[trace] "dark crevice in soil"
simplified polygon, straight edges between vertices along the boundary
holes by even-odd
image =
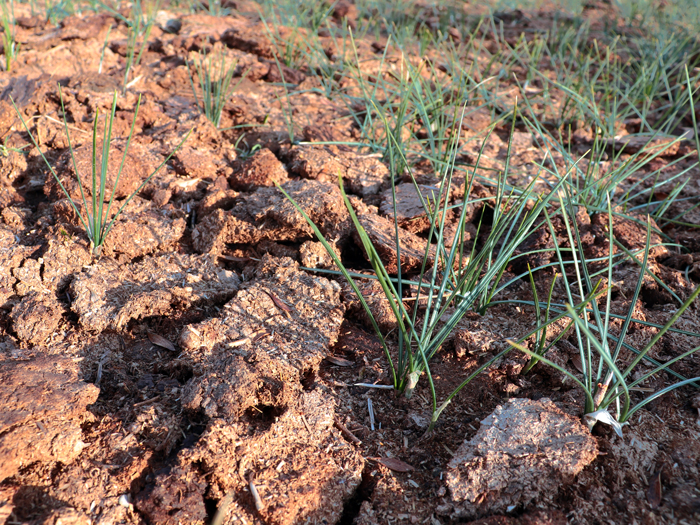
[[[311,391],[315,389],[316,383],[316,372],[312,369],[308,369],[303,372],[301,380],[302,387],[304,391]]]
[[[371,499],[376,485],[376,481],[370,473],[371,466],[366,464],[362,474],[361,481],[351,498],[345,503],[342,514],[336,525],[352,525],[355,519],[359,514],[361,509],[362,503]]]
[[[256,432],[266,432],[270,429],[276,418],[280,417],[287,409],[286,405],[282,407],[269,405],[261,404],[248,408],[245,412],[244,418],[248,421]]]
[[[206,523],[212,523],[213,520],[216,514],[219,503],[219,501],[211,498],[204,498],[204,504],[206,511],[207,516]]]

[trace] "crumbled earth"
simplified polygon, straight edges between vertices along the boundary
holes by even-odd
[[[15,2],[16,39],[22,45],[11,72],[0,71],[0,525],[340,524],[560,525],[598,523],[690,524],[700,522],[700,397],[689,385],[652,401],[631,418],[621,437],[600,423],[591,430],[581,424],[583,394],[562,372],[539,363],[526,373],[528,358],[508,344],[529,332],[539,321],[531,306],[499,303],[506,300],[531,301],[533,284],[541,300],[565,303],[570,295],[552,269],[535,271],[531,284],[527,269],[556,263],[553,246],[572,247],[560,209],[550,215],[553,231],[541,223],[517,249],[485,311],[468,311],[430,361],[437,402],[501,352],[505,352],[454,397],[431,432],[431,390],[424,375],[410,398],[366,385],[389,385],[391,365],[355,290],[330,270],[337,268],[299,209],[311,219],[335,254],[356,275],[371,275],[371,265],[347,206],[349,203],[389,273],[414,281],[403,288],[405,308],[417,304],[420,315],[426,303],[417,286],[425,254],[427,273],[442,264],[424,204],[445,206],[445,246],[461,243],[465,262],[491,231],[499,189],[486,181],[508,165],[508,183],[517,186],[571,167],[560,151],[542,159],[542,135],[532,131],[520,116],[511,122],[514,106],[528,96],[549,133],[582,158],[579,166],[605,174],[617,160],[648,159],[618,190],[635,192],[652,184],[656,201],[672,193],[674,183],[687,181],[666,214],[683,221],[657,222],[646,217],[646,194],[626,218],[614,214],[611,234],[607,207],[572,211],[587,258],[643,251],[650,226],[648,274],[641,281],[639,299],[633,304],[642,255],[594,277],[611,288],[610,333],[619,334],[626,314],[648,324],[631,323],[626,342],[642,348],[700,282],[700,198],[694,141],[674,141],[694,124],[690,115],[680,118],[679,128],[650,136],[634,118],[616,124],[604,158],[594,162],[583,155],[592,148],[598,131],[574,119],[557,125],[554,112],[566,103],[541,104],[538,79],[521,86],[499,72],[512,67],[483,57],[469,66],[476,79],[499,78],[498,97],[461,108],[447,92],[435,110],[459,131],[457,169],[446,188],[430,162],[405,159],[413,166],[413,179],[398,158],[355,145],[386,135],[377,110],[363,102],[364,81],[386,83],[375,95],[381,105],[399,78],[431,71],[443,79],[453,75],[443,57],[432,52],[405,54],[381,31],[361,31],[360,2],[327,2],[328,19],[314,30],[261,22],[259,5],[248,0],[219,2],[226,13],[219,17],[193,6],[193,13],[162,4],[140,62],[126,76],[129,8],[95,14],[91,9],[54,23]],[[414,2],[401,8],[417,20],[416,33],[455,42],[455,52],[478,40],[490,54],[502,44],[515,48],[556,24],[575,30],[580,22],[553,9],[505,11],[493,14],[501,36],[476,31],[483,5],[450,11],[441,2]],[[234,85],[217,130],[194,99],[186,62],[222,49],[234,61]],[[699,305],[693,304],[648,354],[662,364],[698,346]],[[397,319],[378,281],[357,277],[359,289],[395,357],[397,350]],[[546,357],[575,376],[582,367],[575,334],[561,320],[553,326],[547,340],[555,343]],[[105,192],[92,189],[92,124],[99,113],[97,167],[101,165],[104,120],[117,93]],[[114,219],[102,249],[95,251],[85,232],[94,190],[108,221]],[[617,8],[605,2],[588,2],[582,14],[595,47]],[[631,394],[635,404],[676,379],[656,374]],[[700,377],[697,355],[674,363],[675,373]],[[411,132],[425,144],[443,141],[418,118]],[[314,44],[334,69],[309,61]],[[337,36],[343,27],[358,29],[352,46]],[[545,194],[551,179],[536,180],[535,191]],[[466,200],[463,231],[458,232],[459,211]],[[453,310],[442,311],[436,326],[443,327]],[[34,146],[25,122],[55,175]],[[518,79],[529,72],[514,64]]]

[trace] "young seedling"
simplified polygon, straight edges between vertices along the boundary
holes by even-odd
[[[473,373],[439,405],[429,363],[466,313],[473,309],[483,312],[488,306],[515,252],[539,222],[542,213],[563,182],[548,195],[536,196],[533,189],[537,179],[521,191],[507,192],[508,160],[493,202],[494,216],[489,230],[479,248],[474,243],[469,254],[464,253],[464,235],[471,190],[477,169],[466,179],[461,202],[453,207],[449,204],[459,140],[458,134],[445,152],[445,158],[437,165],[444,167],[437,182],[435,198],[425,199],[414,180],[416,190],[431,225],[427,238],[435,240],[435,245],[426,244],[419,275],[412,281],[407,280],[402,270],[396,194],[393,177],[391,177],[396,255],[398,270],[396,276],[390,275],[378,251],[354,210],[339,178],[340,190],[352,221],[398,326],[397,357],[392,357],[387,336],[381,330],[352,276],[319,230],[290,196],[279,187],[308,223],[353,289],[366,312],[383,347],[391,372],[393,388],[411,398],[422,373],[427,376],[432,399],[431,429],[456,394],[478,374],[504,355],[507,350],[494,357]],[[408,165],[393,131],[385,119],[387,146],[392,173],[401,173]],[[454,240],[448,238],[445,220],[450,210],[459,216]],[[405,306],[404,293],[406,286],[416,286],[417,294],[411,306]]]
[[[194,83],[194,73],[190,66],[189,62],[186,62],[188,76],[195,102],[205,116],[218,128],[224,107],[231,97],[234,91],[247,75],[248,71],[243,74],[238,82],[232,85],[233,76],[237,65],[235,61],[226,68],[226,53],[221,49],[215,55],[207,54],[206,49],[199,52],[198,60],[194,61],[194,70],[197,74],[200,97]]]
[[[3,29],[3,47],[5,59],[5,70],[10,73],[20,48],[20,44],[16,42],[15,35],[14,0],[2,0],[1,5],[0,17]]]
[[[130,18],[127,18],[111,7],[100,1],[97,2],[101,7],[126,24],[128,31],[126,46],[126,57],[123,80],[123,94],[136,79],[130,80],[132,70],[139,65],[144,53],[148,47],[148,41],[153,27],[155,23],[155,18],[159,8],[160,0],[158,0],[148,8],[144,8],[144,4],[143,0],[135,0],[132,5]]]
[[[156,169],[141,183],[137,189],[126,198],[116,212],[112,213],[112,205],[116,206],[115,197],[120,177],[127,159],[128,150],[132,139],[140,105],[140,96],[137,104],[121,162],[110,195],[107,188],[111,135],[117,104],[117,92],[114,93],[110,115],[104,125],[101,150],[98,164],[98,134],[99,110],[95,115],[92,134],[92,157],[91,184],[89,194],[86,195],[84,180],[78,170],[73,147],[71,142],[60,85],[59,92],[65,132],[70,150],[73,167],[77,180],[82,202],[82,211],[67,190],[51,164],[39,147],[38,143],[12,99],[12,104],[31,140],[43,159],[85,229],[94,257],[100,258],[103,245],[116,220],[130,202],[181,147],[190,135],[191,131],[187,133],[180,143]]]
[[[596,297],[597,285],[593,284],[572,209],[571,198],[566,203],[560,197],[560,208],[571,248],[566,249],[555,246],[556,252],[568,299],[565,309],[566,316],[571,320],[567,326],[573,326],[579,350],[580,376],[555,363],[546,357],[546,352],[539,349],[533,351],[518,343],[509,343],[531,357],[533,361],[540,361],[554,368],[575,382],[585,393],[584,419],[591,427],[598,421],[611,425],[620,436],[621,426],[638,410],[660,396],[684,385],[697,384],[700,377],[687,379],[672,371],[671,365],[698,352],[700,346],[681,353],[664,363],[660,363],[648,356],[652,348],[675,323],[700,294],[700,285],[695,289],[665,325],[661,326],[651,340],[638,350],[624,341],[632,322],[638,322],[632,316],[641,291],[645,275],[650,273],[647,269],[651,228],[647,225],[647,239],[638,281],[618,335],[614,335],[610,329],[612,285],[608,284],[604,291],[606,298],[604,310],[600,310]],[[666,372],[682,379],[652,394],[632,406],[632,390],[661,372]],[[607,282],[612,283],[613,246],[623,247],[613,237],[612,213],[609,208]],[[570,252],[575,278],[571,283],[566,272],[564,252]],[[572,290],[576,290],[581,297],[586,297],[583,308],[570,306],[574,303]],[[554,321],[547,320],[537,330],[546,330]],[[643,361],[654,368],[650,371],[637,366]],[[551,234],[556,235],[551,220],[547,217]],[[636,259],[638,255],[622,250],[629,257]],[[623,349],[633,356],[623,359]],[[595,290],[592,294],[586,294],[586,290]],[[614,415],[611,411],[611,405],[615,406]]]

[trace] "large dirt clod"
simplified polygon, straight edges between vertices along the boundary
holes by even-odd
[[[337,283],[299,271],[296,263],[288,258],[275,259],[265,255],[257,272],[257,279],[240,291],[234,299],[225,305],[221,316],[184,328],[180,338],[180,345],[195,362],[195,376],[185,387],[182,397],[183,406],[195,411],[202,409],[210,417],[236,417],[252,406],[259,404],[282,407],[301,387],[300,381],[304,375],[315,371],[333,343],[337,340],[345,309],[340,300],[340,287]]]
[[[14,330],[20,340],[30,344],[39,344],[44,342],[58,327],[64,308],[56,299],[52,293],[29,292],[13,309],[11,315]]]
[[[115,141],[111,145],[106,183],[106,193],[102,197],[105,203],[111,199],[113,188],[115,199],[123,199],[136,191],[146,177],[150,175],[159,164],[159,159],[153,155],[148,147],[135,142],[130,144],[116,189],[117,176],[124,157],[125,141]],[[74,202],[82,202],[83,193],[89,202],[92,197],[92,143],[87,143],[75,148],[73,153],[75,160],[75,166],[70,151],[66,151],[59,160],[56,172]],[[46,183],[44,189],[45,194],[52,200],[64,199],[65,195],[52,173],[47,170]],[[99,184],[102,144],[97,143],[97,175]],[[82,184],[82,193],[75,172],[76,168]]]
[[[57,357],[40,357],[30,361],[0,361],[0,482],[17,473],[21,467],[40,461],[59,461],[65,465],[74,460],[86,445],[82,442],[81,417],[85,411],[86,406],[96,401],[100,389],[78,380],[78,365],[70,359]]]
[[[209,483],[207,498],[218,500],[217,509],[226,524],[258,522],[258,515],[266,523],[278,525],[337,523],[343,511],[344,504],[359,484],[364,462],[359,452],[341,438],[339,432],[333,428],[334,403],[319,390],[302,393],[277,415],[261,413],[251,421],[230,421],[215,419],[194,447],[182,451],[174,468],[160,475],[137,499],[136,506],[151,522],[166,525],[181,523],[203,523],[204,513],[202,477],[195,465],[205,472]],[[260,507],[256,510],[250,491],[251,483],[260,496]],[[173,494],[181,494],[182,498],[175,498]]]
[[[208,256],[169,254],[124,266],[120,266],[111,259],[104,258],[85,272],[76,276],[71,284],[72,310],[79,315],[79,322],[86,329],[97,332],[110,328],[117,330],[124,328],[129,320],[158,315],[165,316],[177,311],[183,311],[200,303],[208,304],[224,301],[232,296],[241,282],[235,273],[217,267]]]
[[[576,475],[597,457],[597,444],[586,427],[578,420],[564,413],[547,398],[538,401],[514,399],[499,407],[482,422],[482,426],[474,438],[462,444],[448,465],[447,483],[451,496],[453,517],[472,518],[529,506],[534,502],[551,502],[563,486],[572,482]],[[442,513],[451,506],[447,505],[439,508]]]
[[[202,253],[219,254],[224,248],[226,243],[245,244],[255,244],[265,240],[300,242],[314,238],[312,230],[295,208],[277,188],[260,188],[250,195],[240,198],[235,207],[230,211],[216,210],[202,220],[193,231],[192,238],[195,249]],[[350,222],[348,213],[337,185],[322,182],[302,180],[285,183],[282,186],[299,205],[329,240],[336,241],[348,237],[350,230]]]
[[[389,172],[386,166],[375,156],[363,155],[352,152],[346,152],[331,146],[294,146],[290,152],[290,171],[303,177],[336,184],[339,175],[341,175],[350,192],[366,197],[378,194],[386,185],[389,179]]]
[[[271,150],[263,148],[250,158],[245,160],[240,167],[240,169],[234,172],[229,181],[233,190],[248,191],[253,191],[257,188],[263,186],[269,187],[277,184],[281,184],[289,180],[286,168],[277,158]]]

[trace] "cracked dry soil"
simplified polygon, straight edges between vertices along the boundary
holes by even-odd
[[[457,395],[433,434],[425,435],[430,412],[424,380],[410,400],[352,385],[357,382],[387,382],[388,365],[355,296],[341,279],[299,268],[333,268],[333,264],[304,221],[274,185],[281,184],[315,222],[352,269],[368,269],[336,183],[339,171],[360,219],[390,270],[397,267],[388,167],[378,157],[315,141],[353,141],[359,134],[340,106],[311,90],[315,80],[303,70],[284,69],[284,78],[296,88],[289,98],[301,143],[291,145],[286,135],[281,78],[253,5],[238,1],[229,16],[171,15],[182,23],[176,34],[154,27],[145,57],[116,113],[114,150],[119,152],[128,133],[138,92],[143,98],[118,198],[129,195],[193,127],[189,141],[128,206],[109,236],[100,259],[94,260],[78,220],[34,149],[0,156],[0,524],[296,524],[442,524],[519,525],[579,523],[697,523],[700,518],[700,396],[684,388],[649,405],[619,439],[607,427],[580,434],[581,393],[554,371],[540,365],[528,376],[519,375],[527,359],[512,352]],[[60,117],[57,83],[61,84],[79,167],[89,163],[91,122],[97,108],[104,115],[122,78],[126,28],[109,14],[66,18],[58,28],[26,15],[17,23],[21,54],[12,74],[0,73],[0,134],[9,148],[23,148],[29,142],[8,99],[14,99],[71,194],[79,195]],[[433,371],[440,398],[535,321],[532,311],[499,305],[482,316],[468,313],[435,359]],[[192,97],[184,61],[204,46],[224,45],[239,60],[238,74],[249,71],[225,109],[220,132],[199,113]],[[691,252],[682,256],[661,248],[652,253],[650,266],[678,295],[688,294],[700,278],[700,237],[690,228],[669,232]],[[412,184],[404,179],[397,188],[403,269],[410,274],[419,266],[429,227]],[[672,298],[650,278],[635,309],[636,316],[663,324],[673,312]],[[509,409],[528,419],[533,431],[501,453],[493,449],[502,437],[493,434]],[[596,241],[608,218],[582,212],[577,218],[587,254],[604,253],[609,248]],[[636,266],[617,267],[614,311],[625,312],[637,279]],[[382,329],[390,331],[396,324],[376,282],[360,283]],[[532,138],[520,128],[514,138],[513,167],[526,176],[532,168]],[[532,459],[539,427],[555,420],[558,434],[546,464]],[[482,163],[502,167],[507,148],[506,127],[489,137]],[[680,334],[667,334],[653,352],[664,361],[698,342]],[[644,245],[645,231],[632,221],[619,221],[614,234],[630,250]],[[560,219],[561,240],[542,230],[530,236],[522,251],[566,242]],[[358,52],[376,65],[386,43],[358,40]],[[485,217],[483,204],[470,211],[465,243],[479,242],[476,224]],[[551,356],[563,366],[575,366],[571,343],[563,339]],[[487,128],[491,120],[477,112],[465,120],[465,136]],[[700,361],[685,360],[677,370],[687,377],[700,375]],[[240,125],[258,124],[243,140],[251,155],[237,152]],[[654,333],[639,325],[629,334],[635,344],[644,344]],[[697,308],[691,308],[680,321],[681,327],[698,330]],[[653,509],[647,495],[656,482],[662,484],[662,501]],[[529,283],[519,282],[503,293],[529,297]],[[472,193],[488,202],[491,190],[476,183]],[[103,42],[112,26],[101,74],[97,73]],[[422,175],[420,190],[430,194],[434,180]],[[465,146],[476,158],[483,144],[476,139]],[[371,430],[367,400],[372,399],[377,428]],[[525,20],[552,23],[545,10]],[[694,182],[680,196],[696,198],[700,191]],[[544,275],[536,282],[543,296],[552,276]],[[670,151],[654,163],[668,162],[683,152]],[[506,33],[514,42],[521,27],[513,23]],[[662,175],[670,178],[686,166],[681,162]],[[457,199],[464,180],[458,182],[449,199]],[[698,178],[697,167],[685,176]]]

